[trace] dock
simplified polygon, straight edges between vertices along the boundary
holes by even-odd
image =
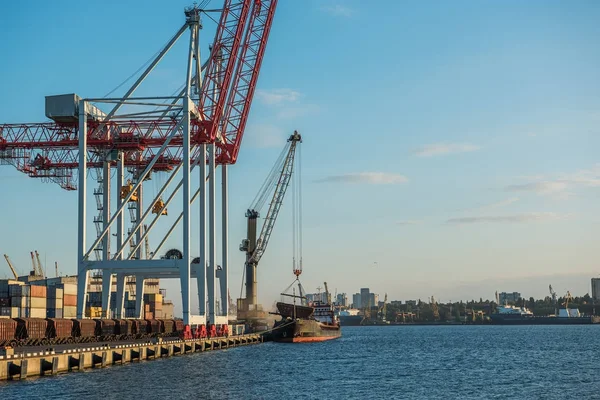
[[[30,377],[47,376],[93,368],[102,368],[136,362],[149,361],[161,358],[191,354],[207,351],[222,350],[235,347],[263,343],[263,337],[259,334],[249,334],[236,336],[189,340],[170,340],[130,344],[114,344],[92,347],[68,349],[61,352],[40,350],[39,352],[16,353],[0,355],[0,380],[21,380]]]

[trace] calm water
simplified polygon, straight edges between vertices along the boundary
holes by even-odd
[[[600,326],[522,326],[518,327],[482,326],[428,327],[424,326],[397,327],[345,327],[342,339],[318,344],[268,344],[191,355],[19,382],[0,382],[0,399],[156,399],[201,398],[222,399],[490,399],[600,399]]]

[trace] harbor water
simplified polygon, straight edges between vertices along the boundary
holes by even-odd
[[[579,326],[424,326],[344,327],[342,338],[322,343],[292,344],[270,343],[145,362],[14,382],[0,382],[0,399],[126,399],[133,398],[156,399],[494,399],[600,399],[600,325],[583,325]]]

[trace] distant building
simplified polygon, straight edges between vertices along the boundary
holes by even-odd
[[[391,305],[396,306],[400,306],[402,305],[402,301],[398,300],[394,300],[390,302]]]
[[[379,301],[379,294],[369,293],[369,305],[370,307],[377,306]]]
[[[357,293],[353,295],[352,299],[352,307],[356,309],[360,309],[361,307],[361,294],[359,293]]]
[[[335,301],[338,305],[343,306],[347,306],[347,295],[344,293],[340,293],[342,294],[337,294]]]
[[[508,292],[503,292],[499,294],[499,302],[501,305],[506,303],[510,303],[514,304],[518,302],[521,298],[521,294],[518,292],[506,293]]]
[[[600,278],[593,278],[591,279],[592,289],[592,298],[595,300],[599,300],[600,298]]]
[[[405,303],[407,306],[415,306],[417,305],[417,301],[415,300],[406,300]]]
[[[369,288],[361,288],[360,293],[361,295],[361,299],[360,308],[370,307],[370,292]]]

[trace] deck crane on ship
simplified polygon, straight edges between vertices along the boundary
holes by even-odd
[[[245,215],[247,219],[247,238],[243,240],[239,249],[247,254],[244,269],[246,292],[246,298],[239,298],[237,302],[238,320],[245,321],[251,325],[265,318],[265,313],[261,311],[257,299],[257,267],[267,247],[294,171],[294,162],[298,145],[301,141],[301,135],[295,131],[287,140],[286,145],[281,153],[272,169]],[[260,211],[270,196],[272,198],[259,235],[257,235],[257,221],[260,216]]]

